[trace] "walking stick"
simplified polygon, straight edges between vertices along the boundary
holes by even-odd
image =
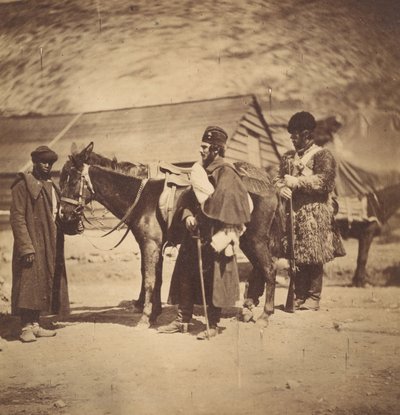
[[[193,236],[196,240],[197,245],[198,259],[199,271],[201,287],[203,305],[206,324],[207,339],[210,340],[210,330],[207,309],[205,291],[204,279],[203,268],[202,258],[201,243],[200,233],[199,230],[195,236]]]
[[[286,302],[285,309],[286,312],[294,313],[294,291],[295,285],[296,269],[294,247],[294,223],[293,206],[292,197],[288,201],[288,222],[289,228],[287,234],[288,240],[289,272],[289,276],[290,280]],[[288,174],[291,175],[293,171],[293,168],[291,160],[288,160]]]

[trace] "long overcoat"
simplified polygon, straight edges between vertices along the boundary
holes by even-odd
[[[37,179],[30,173],[19,173],[12,187],[12,200],[10,212],[10,218],[14,239],[12,269],[13,276],[12,287],[12,314],[18,314],[21,308],[34,310],[54,314],[66,314],[69,310],[69,304],[67,280],[64,256],[64,235],[57,226],[54,215],[52,189],[56,190],[57,205],[59,198],[59,192],[53,181],[42,181]],[[35,253],[35,258],[31,267],[24,267],[21,258],[25,255]]]
[[[275,181],[278,187],[283,186],[285,173],[298,177],[298,185],[293,191],[292,197],[294,216],[294,247],[296,264],[323,264],[338,256],[343,256],[345,252],[337,229],[334,222],[334,203],[332,196],[335,185],[336,167],[336,162],[331,152],[324,148],[316,148],[314,144],[310,150],[314,152],[311,157],[306,157],[307,151],[301,157],[292,150],[283,155],[278,176]],[[293,171],[289,172],[289,166],[293,166]]]
[[[202,258],[206,297],[207,303],[219,307],[232,307],[239,298],[239,278],[236,257],[227,257],[222,253],[216,254],[210,245],[212,235],[227,224],[234,225],[240,225],[250,221],[250,209],[246,189],[234,167],[221,158],[216,160],[206,168],[209,178],[215,189],[213,194],[204,204],[202,209],[199,205],[192,190],[184,194],[178,208],[177,214],[184,223],[187,216],[191,215],[195,216],[199,224],[202,246]],[[197,243],[190,233],[186,230],[177,259],[171,282],[169,302],[173,304],[180,304],[180,279],[190,276],[195,282],[194,302],[200,305],[202,301],[201,293]]]

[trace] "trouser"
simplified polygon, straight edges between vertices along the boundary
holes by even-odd
[[[37,323],[39,322],[40,312],[39,310],[35,310],[27,309],[22,308],[20,311],[21,324],[23,328],[24,327],[30,324]]]
[[[300,264],[297,269],[295,281],[295,293],[296,299],[301,299],[305,300],[308,298],[315,300],[320,300],[321,296],[322,289],[323,275],[323,264]]]
[[[215,327],[219,323],[221,315],[222,310],[220,307],[216,307],[211,304],[207,306],[207,313],[210,327]],[[189,323],[192,317],[193,311],[193,303],[191,308],[187,307],[182,307],[180,304],[178,310],[177,320],[185,323]]]
[[[178,309],[178,314],[177,319],[185,323],[189,323],[192,317],[194,305],[196,302],[196,292],[198,292],[200,287],[198,266],[197,261],[197,252],[190,252],[193,256],[194,260],[189,262],[194,269],[187,266],[184,267],[179,280],[180,299]],[[215,326],[219,323],[222,309],[213,305],[212,302],[212,294],[214,262],[213,256],[210,249],[205,249],[203,257],[203,274],[207,307],[207,312],[210,326]],[[184,261],[188,258],[179,258],[178,260]]]

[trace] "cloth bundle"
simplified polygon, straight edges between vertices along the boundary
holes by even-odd
[[[199,203],[203,204],[210,195],[214,193],[214,187],[210,182],[206,171],[198,161],[192,167],[190,178],[193,190]]]

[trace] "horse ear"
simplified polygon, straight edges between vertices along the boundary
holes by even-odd
[[[68,157],[73,166],[75,166],[76,167],[78,163],[77,164],[76,158],[76,154],[72,154],[74,155],[69,155]]]
[[[95,143],[91,142],[90,143],[82,152],[82,153],[84,156],[84,160],[87,161],[90,155],[93,150],[94,146],[94,144]]]

